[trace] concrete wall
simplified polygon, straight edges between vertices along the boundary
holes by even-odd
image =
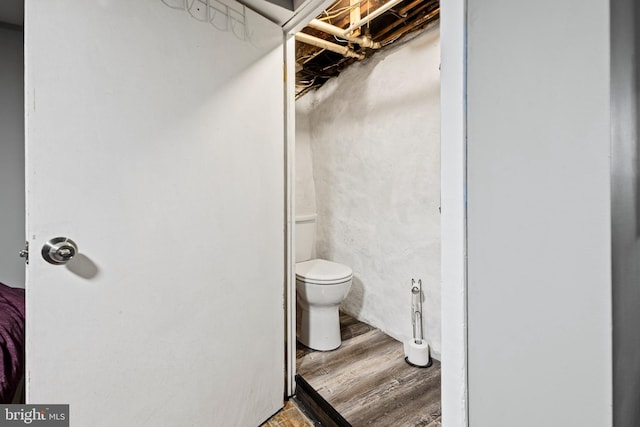
[[[613,418],[615,427],[631,427],[640,426],[640,342],[637,331],[640,324],[640,288],[637,281],[640,276],[640,191],[638,129],[638,80],[640,76],[637,62],[639,57],[638,28],[640,7],[632,0],[618,0],[613,2],[611,11],[612,49],[611,77],[612,81],[612,213],[613,227],[612,231],[613,289]]]
[[[609,2],[605,0],[545,1],[532,3],[489,0],[468,1],[468,129],[468,358],[470,427],[559,426],[606,427],[612,424],[611,357],[611,277],[609,29]]]
[[[353,287],[343,306],[343,310],[401,340],[411,337],[410,282],[421,277],[426,298],[424,328],[434,356],[440,357],[440,166],[439,28],[435,26],[415,38],[350,67],[337,78],[330,81],[317,91],[306,95],[298,104],[298,124],[308,119],[318,216],[317,256],[350,265],[354,271]],[[298,147],[304,148],[307,139],[298,132]],[[309,167],[298,163],[297,173]]]
[[[25,237],[24,160],[24,110],[23,32],[0,28],[0,103],[0,282],[10,286],[25,288],[25,271],[24,260],[18,257],[18,251],[24,247]]]
[[[295,174],[295,192],[296,214],[300,215],[316,213],[316,197],[315,186],[313,178],[313,165],[311,147],[311,121],[313,96],[305,96],[296,101],[295,134],[295,163],[296,167]]]

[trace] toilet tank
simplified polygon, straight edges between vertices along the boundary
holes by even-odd
[[[309,214],[305,215],[296,216],[295,241],[295,262],[300,262],[309,260],[315,258],[316,219],[316,214]]]

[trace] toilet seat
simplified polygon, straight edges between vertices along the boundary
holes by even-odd
[[[352,279],[352,269],[345,265],[330,261],[321,259],[314,259],[312,260],[296,263],[296,278],[306,283],[325,285],[334,285],[347,282]]]

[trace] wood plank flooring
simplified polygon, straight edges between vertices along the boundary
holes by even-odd
[[[306,416],[293,400],[289,400],[285,404],[284,408],[262,425],[259,427],[315,427],[316,425],[310,420]]]
[[[404,361],[403,345],[380,331],[341,313],[342,346],[336,350],[328,352],[313,351],[298,343],[297,360],[298,373],[351,424],[355,427],[365,426],[396,427],[441,427],[440,388],[440,363],[435,359],[431,368],[413,368]]]

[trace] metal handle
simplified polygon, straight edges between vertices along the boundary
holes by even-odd
[[[63,237],[56,237],[45,243],[42,249],[41,253],[44,259],[48,262],[55,265],[64,264],[73,258],[77,254],[78,250],[77,245],[71,239]]]

